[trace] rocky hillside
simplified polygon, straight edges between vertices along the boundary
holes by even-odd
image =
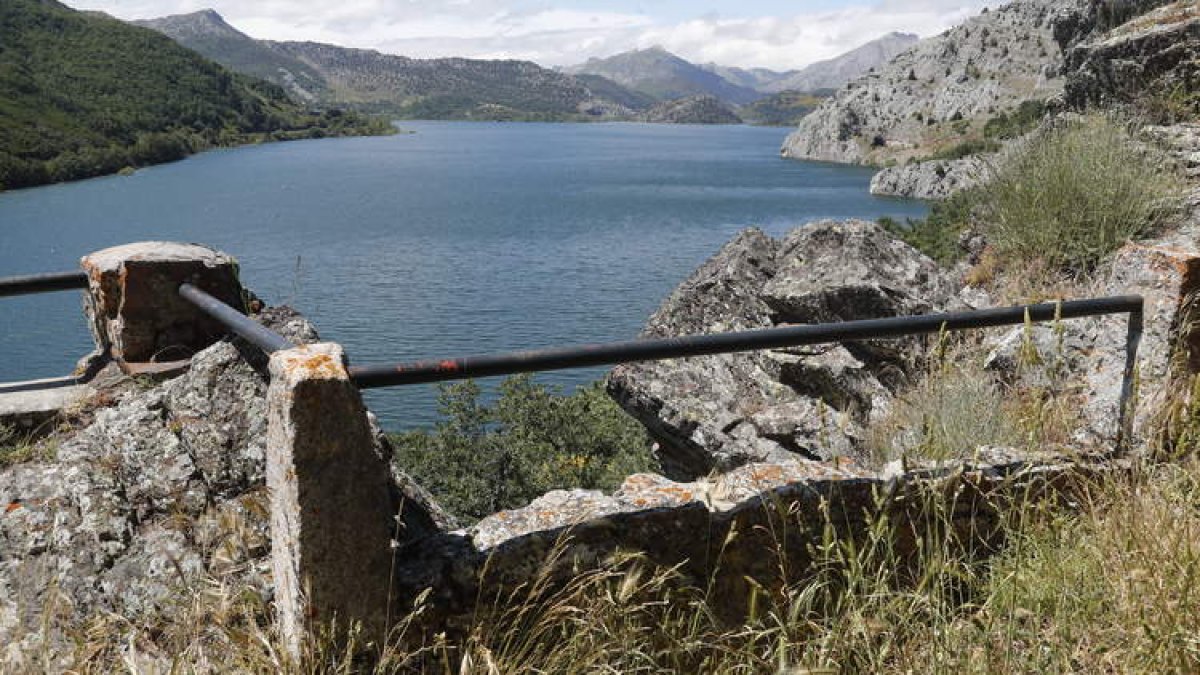
[[[310,42],[276,42],[253,39],[230,26],[215,12],[210,10],[141,22],[184,45],[235,70],[265,78],[287,88],[298,99],[411,118],[444,119],[563,119],[630,115],[632,111],[649,106],[644,96],[598,78],[585,81],[523,61],[494,61],[456,58],[418,59]]]
[[[915,34],[893,32],[832,59],[814,63],[796,72],[783,75],[760,86],[760,90],[774,93],[784,91],[816,92],[828,89],[836,89],[891,60],[917,43],[920,38]]]
[[[739,124],[743,121],[735,112],[714,96],[701,95],[664,102],[654,106],[640,117],[642,121],[654,123],[689,124]]]
[[[1068,78],[1065,95],[1067,103],[1073,107],[1138,103],[1153,116],[1170,118],[1193,116],[1200,112],[1200,3],[1190,0],[1170,4],[1137,17],[1107,32],[1074,46],[1067,55]],[[1159,119],[1163,122],[1172,122],[1176,119]]]
[[[218,62],[232,70],[268,80],[286,88],[295,99],[309,103],[325,97],[329,94],[324,78],[318,71],[299,60],[291,58],[248,36],[227,23],[217,12],[208,9],[193,13],[132,22],[137,25],[153,29],[170,37],[177,42]]]
[[[953,146],[978,133],[989,120],[1029,99],[1047,99],[1063,92],[1064,43],[1091,28],[1088,18],[1092,3],[1087,0],[1017,0],[994,10],[988,11],[941,35],[925,40],[874,71],[848,84],[823,106],[803,120],[781,149],[784,157],[842,162],[880,164],[926,156]]]
[[[685,60],[658,46],[647,49],[626,52],[602,59],[593,58],[583,64],[567,69],[569,73],[603,76],[623,86],[653,97],[658,100],[668,100],[700,95],[711,95],[729,103],[744,104],[762,97],[761,93],[751,88],[735,84],[715,73]]]

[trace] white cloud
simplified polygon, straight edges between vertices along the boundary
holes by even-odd
[[[255,37],[280,40],[312,40],[420,57],[457,56],[530,59],[548,66],[568,65],[630,49],[661,45],[689,60],[747,67],[796,68],[830,57],[896,29],[925,36],[935,34],[978,12],[987,3],[983,0],[851,0],[842,8],[764,17],[734,15],[753,10],[754,0],[730,4],[730,12],[671,22],[653,16],[653,3],[645,3],[640,11],[600,10],[560,7],[540,0],[260,0],[78,0],[71,4],[81,9],[100,9],[125,19],[154,17],[213,7],[233,25]]]

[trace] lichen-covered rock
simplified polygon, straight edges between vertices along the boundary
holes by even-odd
[[[855,320],[925,313],[948,304],[957,290],[956,286],[933,261],[873,223],[862,221],[824,221],[793,229],[781,243],[775,275],[762,287],[761,296],[779,323],[814,323]]]
[[[944,200],[959,192],[975,187],[985,182],[990,174],[990,166],[987,160],[977,156],[971,156],[957,160],[934,160],[910,163],[900,166],[885,168],[875,174],[871,180],[870,191],[872,195],[928,200]]]
[[[863,434],[860,427],[885,408],[891,390],[902,384],[915,341],[872,341],[798,349],[758,351],[616,367],[608,379],[608,390],[621,405],[644,424],[658,443],[658,456],[667,477],[685,480],[755,462],[781,462],[797,458],[822,459],[854,455]],[[923,313],[953,305],[956,287],[932,261],[872,223],[826,221],[796,229],[779,242],[754,229],[741,233],[676,289],[646,325],[644,336],[659,337],[765,328],[785,323],[816,323]]]
[[[194,356],[189,371],[158,386],[126,392],[114,405],[95,411],[92,423],[60,439],[53,460],[20,464],[0,471],[0,644],[10,644],[14,653],[0,655],[0,664],[20,651],[40,648],[39,640],[63,638],[37,634],[42,613],[52,605],[69,619],[109,610],[135,623],[167,611],[180,590],[196,587],[207,574],[235,571],[268,594],[271,586],[259,561],[267,554],[264,485],[267,381],[260,352],[239,342],[222,341]],[[446,520],[425,493],[404,476],[392,489],[393,513],[401,514],[400,540],[420,538],[436,533]],[[296,342],[315,339],[313,328],[296,313],[281,307],[262,314],[263,322]],[[390,461],[390,446],[378,442],[375,452]]]
[[[1127,245],[1118,252],[1108,266],[1105,288],[1109,294],[1135,294],[1144,297],[1144,320],[1137,362],[1136,385],[1137,413],[1133,420],[1133,442],[1142,443],[1155,431],[1156,417],[1166,401],[1186,393],[1179,388],[1187,386],[1177,379],[1200,373],[1200,336],[1193,327],[1195,298],[1200,291],[1200,249],[1195,245],[1185,248],[1148,241]],[[1095,343],[1087,365],[1084,408],[1092,438],[1111,439],[1117,432],[1117,408],[1129,335],[1124,316],[1093,320],[1091,330]]]
[[[1065,88],[1065,100],[1074,107],[1135,102],[1154,92],[1193,94],[1197,89],[1196,80],[1200,75],[1200,9],[1192,2],[1175,2],[1136,18],[1096,38],[1075,46],[1067,55],[1066,62],[1069,73]]]

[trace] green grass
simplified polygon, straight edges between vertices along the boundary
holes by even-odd
[[[1167,221],[1182,205],[1182,181],[1158,151],[1135,141],[1126,123],[1106,116],[1091,116],[1048,132],[1009,161],[982,192],[978,207],[990,243],[1002,257],[1013,261],[1039,258],[1056,268],[1087,273],[1126,241],[1146,234]]]
[[[54,456],[56,449],[55,441],[40,439],[36,433],[28,432],[22,432],[12,427],[0,424],[0,470],[20,463],[42,459],[49,459]]]

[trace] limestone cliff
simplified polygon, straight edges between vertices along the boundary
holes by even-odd
[[[802,121],[798,129],[788,137],[781,151],[784,157],[850,163],[880,164],[924,156],[938,149],[953,146],[992,117],[1030,99],[1048,99],[1063,90],[1064,49],[1056,37],[1056,26],[1082,24],[1078,17],[1089,10],[1088,0],[1017,0],[995,10],[986,12],[940,35],[924,40],[876,70],[852,82]]]

